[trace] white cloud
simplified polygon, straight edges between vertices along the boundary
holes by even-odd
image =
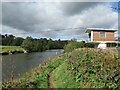
[[[87,34],[85,34],[85,29],[82,29],[82,28],[74,30],[75,29],[71,29],[64,31],[62,31],[56,32],[52,30],[68,28],[82,27],[86,27],[91,28],[89,27],[111,28],[115,29],[118,28],[118,17],[117,13],[112,11],[107,4],[101,3],[99,4],[98,2],[93,8],[93,5],[88,6],[89,4],[90,3],[85,3],[83,4],[87,6],[87,8],[84,8],[86,6],[84,6],[80,4],[75,5],[77,4],[72,3],[72,5],[75,7],[71,9],[71,5],[66,6],[66,4],[65,3],[55,2],[44,2],[40,3],[3,3],[3,19],[2,17],[3,23],[3,33],[14,33],[33,32],[40,32],[36,34],[32,34],[33,36],[46,37],[50,38],[54,38],[54,39],[59,37],[63,39],[68,39],[75,38],[83,40],[88,38]],[[48,29],[52,32],[45,32],[45,30],[49,30]],[[76,6],[79,5],[81,5],[82,6]],[[76,10],[74,13],[74,9]],[[20,36],[24,36],[26,35],[22,35]],[[82,7],[83,7],[83,8],[79,8]]]
[[[77,14],[71,17],[70,17],[68,26],[70,27],[70,26],[74,28],[75,27],[79,27],[94,28],[108,28],[117,29],[118,27],[118,15],[117,13],[112,11],[110,8],[103,5],[99,5],[97,6],[98,7],[92,8],[81,13],[82,14]],[[84,29],[80,29],[80,30],[73,31],[78,33],[75,34],[79,36],[75,36],[80,39],[80,38],[84,38],[86,39],[88,38],[85,33],[85,30]],[[65,36],[68,32],[65,32],[67,33],[64,33]]]

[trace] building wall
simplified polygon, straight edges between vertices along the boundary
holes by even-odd
[[[100,37],[100,31],[93,31],[93,41],[114,41],[114,32],[110,31],[105,32],[106,36],[107,37]]]

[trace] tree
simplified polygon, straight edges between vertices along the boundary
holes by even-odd
[[[43,42],[42,44],[41,40],[34,40],[33,43],[34,43],[34,47],[33,51],[40,51],[40,52],[45,50],[44,47]]]
[[[16,37],[13,42],[13,45],[16,46],[21,46],[22,43],[24,39],[20,37]]]
[[[44,50],[53,49],[63,49],[63,48],[67,43],[69,41],[61,41],[60,39],[58,40],[52,40],[51,37],[48,41],[47,38],[34,39],[31,37],[26,37],[26,39],[20,37],[16,37],[12,35],[6,35],[8,34],[2,35],[0,33],[0,37],[2,37],[2,40],[1,39],[0,41],[3,41],[1,42],[3,43],[0,42],[0,44],[4,45],[8,45],[9,47],[9,45],[20,46],[27,50],[29,52],[44,51]]]
[[[77,39],[76,38],[72,38],[71,41],[77,41]]]
[[[117,10],[120,10],[120,8],[114,7],[110,7]]]
[[[28,37],[23,41],[21,46],[27,50],[28,52],[32,52],[34,47],[34,43],[31,41],[33,40],[32,37]]]
[[[0,33],[0,45],[2,45],[2,35]]]
[[[10,35],[4,34],[6,35],[2,35],[2,45],[13,45],[13,43],[15,36],[11,35]]]

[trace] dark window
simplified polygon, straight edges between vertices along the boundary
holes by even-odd
[[[105,37],[105,32],[103,31],[100,32],[100,37]]]
[[[89,33],[89,38],[91,38],[91,33]]]

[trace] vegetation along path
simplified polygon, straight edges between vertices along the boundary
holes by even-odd
[[[55,88],[52,78],[52,73],[53,72],[49,73],[49,85],[48,83],[49,87],[50,88]]]
[[[118,53],[112,53],[112,52],[108,50],[104,50],[91,48],[80,48],[58,56],[52,57],[47,60],[42,64],[25,74],[18,80],[10,82],[3,83],[3,88],[111,88],[120,89],[119,87],[120,77],[120,67],[119,62],[120,64],[120,58],[118,55]]]

